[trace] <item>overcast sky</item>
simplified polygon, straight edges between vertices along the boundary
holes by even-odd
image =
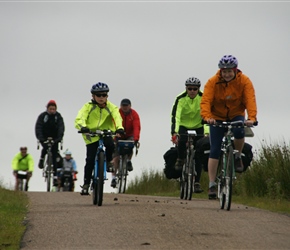
[[[203,89],[205,83],[218,69],[218,61],[225,54],[232,54],[239,59],[239,67],[252,81],[256,90],[259,126],[254,129],[255,137],[248,140],[257,150],[265,139],[268,143],[285,141],[288,145],[290,136],[289,123],[289,115],[290,43],[290,3],[268,2],[163,2],[66,2],[0,1],[0,63],[1,105],[2,109],[0,151],[1,167],[0,178],[4,184],[12,187],[14,183],[11,166],[11,160],[18,151],[20,146],[27,146],[35,161],[35,169],[30,185],[30,191],[45,191],[45,185],[41,170],[37,168],[40,152],[37,148],[34,127],[38,115],[43,112],[48,101],[54,98],[65,121],[64,151],[68,147],[72,152],[80,171],[76,191],[82,183],[85,154],[85,143],[74,127],[74,120],[80,108],[91,99],[90,91],[91,85],[99,81],[106,82],[110,86],[109,100],[119,106],[121,99],[128,98],[132,100],[132,106],[140,115],[142,126],[139,155],[133,158],[134,171],[130,173],[129,180],[141,175],[142,170],[156,169],[162,170],[164,166],[163,155],[170,146],[170,113],[175,97],[184,90],[184,83],[187,78],[194,76],[201,80]],[[113,191],[106,181],[105,192]]]

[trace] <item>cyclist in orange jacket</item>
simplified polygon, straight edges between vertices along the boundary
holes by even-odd
[[[254,87],[250,79],[238,69],[238,61],[233,55],[225,55],[220,60],[218,65],[219,69],[215,75],[209,79],[205,86],[203,96],[201,103],[201,114],[204,120],[210,124],[214,124],[218,121],[232,121],[245,120],[245,110],[247,110],[247,119],[245,122],[247,126],[252,126],[255,121],[257,121],[257,107]],[[209,185],[209,189],[208,193],[209,199],[215,199],[217,195],[215,179],[218,165],[218,161],[220,154],[222,139],[224,135],[225,129],[218,127],[210,126],[210,145],[211,143],[208,165]],[[239,151],[235,155],[235,167],[237,172],[243,172],[243,166],[241,158],[241,154],[244,144],[244,128],[235,128],[233,131],[235,139],[234,140],[235,149]]]

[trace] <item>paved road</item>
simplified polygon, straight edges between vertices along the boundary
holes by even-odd
[[[27,218],[27,230],[23,238],[21,249],[100,249],[205,249],[290,249],[290,216],[278,214],[240,205],[233,204],[231,211],[220,210],[218,201],[214,201],[194,199],[190,201],[183,201],[178,198],[117,194],[105,194],[102,207],[92,205],[91,196],[82,196],[78,193],[63,193],[27,192],[30,199],[29,212]]]

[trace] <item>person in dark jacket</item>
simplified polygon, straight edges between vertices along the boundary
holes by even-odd
[[[46,106],[47,110],[39,115],[37,119],[35,127],[35,131],[36,137],[41,144],[42,148],[41,154],[38,166],[42,170],[44,166],[44,159],[47,152],[47,145],[45,142],[48,137],[52,137],[54,142],[52,147],[52,151],[54,171],[54,185],[57,186],[57,167],[56,158],[58,154],[58,144],[62,141],[64,134],[65,127],[62,115],[57,111],[57,106],[55,100],[50,100]]]

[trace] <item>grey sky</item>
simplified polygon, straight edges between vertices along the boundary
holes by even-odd
[[[202,89],[207,80],[216,73],[219,59],[225,54],[233,54],[239,59],[239,67],[252,81],[256,90],[259,126],[254,129],[256,137],[247,141],[258,148],[263,140],[269,141],[284,140],[288,143],[290,135],[288,127],[289,119],[287,112],[289,106],[290,52],[289,47],[290,3],[273,3],[185,2],[181,3],[117,2],[63,2],[59,3],[53,2],[0,2],[0,25],[1,35],[0,44],[1,90],[0,94],[2,110],[1,135],[1,150],[0,154],[2,169],[0,177],[5,184],[13,185],[11,161],[21,146],[26,145],[35,160],[35,170],[30,186],[30,191],[45,191],[45,184],[37,165],[40,153],[36,148],[36,139],[34,133],[34,126],[38,115],[45,110],[46,103],[51,99],[56,100],[59,112],[63,115],[66,127],[63,152],[68,147],[72,152],[80,171],[77,191],[82,183],[85,154],[85,144],[74,127],[74,120],[78,111],[84,103],[90,100],[90,86],[97,81],[104,81],[110,86],[109,100],[118,105],[124,97],[131,99],[133,108],[139,112],[142,124],[139,155],[133,159],[134,173],[129,175],[131,179],[146,169],[164,169],[163,154],[172,145],[170,141],[170,112],[175,96],[184,90],[184,81],[193,75],[202,81]],[[105,192],[112,191],[107,181]]]

